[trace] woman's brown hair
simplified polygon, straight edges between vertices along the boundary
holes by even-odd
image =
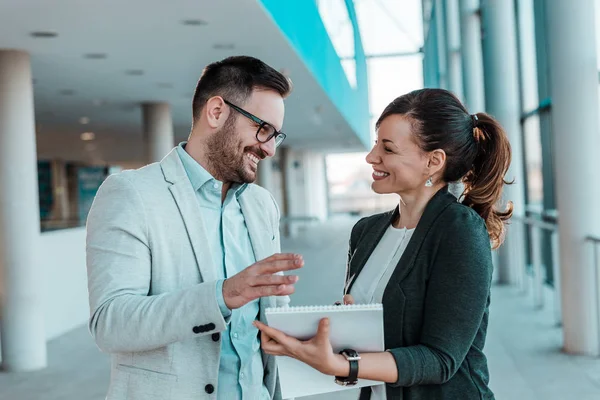
[[[384,119],[391,115],[399,114],[410,118],[413,122],[413,133],[420,148],[427,153],[441,148],[446,154],[446,164],[442,178],[446,183],[462,181],[465,187],[462,203],[474,209],[485,221],[493,248],[499,247],[504,239],[505,223],[512,215],[514,205],[510,201],[503,212],[495,207],[501,197],[503,185],[508,183],[504,179],[511,161],[511,147],[505,132],[497,120],[485,113],[469,114],[458,98],[448,91],[441,89],[420,89],[399,97],[387,106],[376,123],[377,128]]]

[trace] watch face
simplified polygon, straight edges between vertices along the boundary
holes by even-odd
[[[336,384],[343,386],[351,386],[356,385],[358,381],[357,380],[353,381],[351,381],[339,379],[336,378],[335,381]]]

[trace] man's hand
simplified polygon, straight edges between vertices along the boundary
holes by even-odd
[[[230,278],[225,280],[223,284],[223,295],[226,306],[230,309],[237,309],[254,300],[260,297],[273,296],[282,296],[294,293],[294,285],[298,280],[298,276],[290,275],[291,276],[274,275],[279,272],[293,270],[300,268],[305,264],[301,256],[296,254],[275,254],[267,258],[257,262],[239,273]]]

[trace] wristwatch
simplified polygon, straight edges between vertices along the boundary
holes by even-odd
[[[349,375],[350,376],[346,377],[335,376],[335,383],[344,386],[350,386],[354,385],[358,382],[359,362],[361,358],[355,350],[351,349],[344,349],[338,353],[342,355],[349,361],[350,366]]]

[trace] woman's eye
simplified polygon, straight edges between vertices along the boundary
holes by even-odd
[[[392,152],[391,149],[390,149],[386,147],[384,147],[384,150],[387,152]]]

